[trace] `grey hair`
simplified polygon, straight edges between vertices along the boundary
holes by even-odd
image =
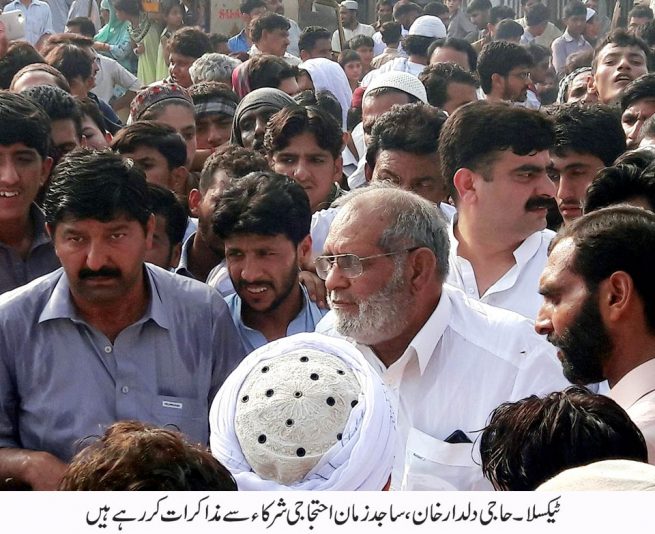
[[[352,203],[351,209],[356,209],[361,205],[374,203],[377,213],[381,214],[388,223],[387,228],[382,232],[378,245],[383,251],[390,252],[415,247],[425,247],[430,249],[436,257],[438,270],[443,281],[447,277],[449,266],[448,262],[450,245],[447,221],[439,206],[414,193],[402,189],[391,183],[382,181],[373,183],[366,187],[354,190],[334,202],[332,206],[344,209]]]
[[[242,61],[220,53],[206,53],[195,60],[188,70],[193,84],[209,81],[220,82],[232,85],[232,72]]]

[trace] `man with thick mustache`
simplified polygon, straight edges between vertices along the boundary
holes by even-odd
[[[479,101],[459,108],[447,120],[440,133],[439,146],[443,177],[448,181],[458,212],[450,227],[450,271],[446,281],[464,291],[468,297],[522,314],[533,320],[541,303],[538,291],[538,278],[546,262],[548,245],[554,234],[546,229],[546,215],[549,207],[554,207],[555,186],[548,176],[549,150],[555,140],[553,123],[550,119],[535,111],[500,103],[494,104]]]
[[[610,387],[609,396],[625,409],[644,435],[649,450],[649,463],[655,463],[655,287],[651,268],[655,259],[655,214],[643,209],[624,205],[602,209],[579,218],[563,228],[551,243],[547,265],[540,279],[540,293],[545,297],[535,325],[536,330],[557,347],[565,376],[574,383],[582,384],[607,380]]]
[[[119,420],[138,420],[155,425],[175,427],[195,443],[209,443],[208,415],[210,402],[226,377],[242,359],[243,349],[225,303],[214,290],[199,282],[178,276],[143,261],[152,243],[156,219],[150,210],[146,180],[142,171],[116,154],[78,150],[64,157],[57,167],[44,200],[45,223],[63,268],[7,293],[0,300],[0,486],[8,479],[38,489],[55,490],[68,460],[95,436],[102,436],[106,427]]]

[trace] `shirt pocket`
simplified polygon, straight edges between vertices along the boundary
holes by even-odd
[[[484,478],[480,467],[473,459],[474,444],[470,443],[460,443],[452,444],[435,438],[412,427],[409,432],[406,447],[405,463],[401,490],[428,491],[481,490],[493,490],[491,486]]]
[[[190,441],[204,445],[208,444],[208,412],[206,403],[200,400],[186,397],[162,396],[161,395],[154,398],[153,412],[157,425],[182,432]]]

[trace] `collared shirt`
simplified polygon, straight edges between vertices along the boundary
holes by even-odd
[[[651,359],[628,372],[609,392],[608,396],[614,400],[625,410],[644,436],[648,450],[649,463],[655,465],[655,359]]]
[[[457,13],[451,18],[448,26],[447,35],[449,37],[462,38],[471,41],[475,40],[479,34],[476,26],[471,22],[469,17],[462,9],[458,9]]]
[[[195,232],[190,235],[184,239],[181,251],[180,258],[178,265],[174,270],[175,274],[177,274],[188,278],[197,279],[191,272],[188,267],[188,261],[189,249],[192,247],[196,232]]]
[[[383,49],[383,50],[380,54],[375,56],[371,62],[371,66],[375,69],[379,68],[385,64],[389,62],[402,55],[398,48],[390,48],[388,47]]]
[[[52,18],[52,25],[55,33],[60,33],[64,32],[66,23],[68,19],[68,13],[72,5],[72,0],[48,0],[48,4],[50,7]],[[89,15],[85,14],[83,16],[87,17]]]
[[[349,29],[344,27],[343,30],[346,43],[355,36],[360,35],[365,35],[371,37],[375,34],[375,30],[373,26],[365,24],[359,23],[354,30]],[[331,44],[332,50],[337,52],[341,52],[341,45],[338,30],[335,30],[332,36]]]
[[[208,443],[208,411],[213,397],[228,375],[244,357],[243,347],[223,299],[211,289],[197,282],[176,276],[147,263],[145,269],[150,295],[148,307],[142,318],[123,330],[113,342],[79,315],[71,299],[68,280],[62,268],[0,298],[0,408],[0,447],[15,447],[49,452],[66,462],[80,449],[85,438],[102,435],[107,426],[119,420],[132,419],[179,429],[194,442]]]
[[[25,22],[25,35],[24,39],[34,46],[44,34],[54,34],[51,9],[47,2],[39,0],[32,0],[30,4],[26,7],[20,0],[14,0],[5,6],[4,11],[6,13],[13,11],[22,11]]]
[[[138,92],[143,85],[141,81],[116,60],[98,53],[99,65],[99,70],[95,76],[96,84],[93,91],[99,99],[108,103],[115,97],[121,96],[127,91]]]
[[[15,249],[0,242],[0,294],[12,290],[59,268],[60,263],[55,253],[53,244],[45,229],[45,219],[43,213],[34,203],[30,209],[30,221],[33,225],[34,235],[27,257],[24,261]]]
[[[372,38],[374,42],[374,56],[378,56],[385,52],[386,45],[382,40],[382,36],[380,31],[378,31],[373,34]],[[401,40],[398,44],[398,48],[396,49],[401,55],[405,55],[402,44],[402,39],[408,35],[409,31],[402,26],[401,27]]]
[[[252,44],[249,42],[244,29],[236,35],[228,39],[228,47],[231,53],[235,53],[248,52]]]
[[[400,358],[387,369],[368,346],[357,345],[392,393],[398,408],[399,447],[392,475],[392,489],[425,490],[490,490],[492,486],[484,479],[479,463],[479,432],[487,423],[490,412],[503,402],[516,401],[532,394],[541,395],[563,389],[569,385],[554,354],[554,348],[535,332],[531,322],[511,312],[491,307],[469,299],[457,289],[444,285],[439,304]],[[472,443],[449,443],[445,440],[458,429],[465,433]]]
[[[301,309],[297,316],[290,322],[287,328],[286,336],[307,332],[314,332],[316,326],[328,310],[319,308],[310,298],[305,287],[300,284],[302,294],[303,304]],[[236,292],[225,298],[233,320],[236,326],[247,354],[264,345],[269,342],[261,332],[245,325],[242,320],[241,313],[241,307],[242,301]]]
[[[548,22],[544,31],[540,36],[534,38],[534,43],[545,47],[550,49],[552,44],[554,40],[562,36],[562,31],[557,28],[552,22]],[[523,26],[526,32],[528,28],[526,20],[524,16],[523,18],[517,20],[517,22]]]
[[[300,55],[299,46],[298,46],[300,35],[302,32],[297,22],[292,19],[285,17],[290,24],[289,33],[289,44],[287,48],[288,53],[295,57],[299,57]]]
[[[283,58],[288,64],[292,66],[296,66],[300,64],[301,60],[297,57],[292,55],[288,52],[285,52]],[[249,50],[249,54],[252,58],[252,56],[263,54],[254,43]]]
[[[362,80],[361,85],[365,87],[371,84],[372,81],[379,75],[386,72],[395,71],[406,72],[418,77],[426,67],[426,65],[413,62],[407,57],[400,56],[386,63],[379,68],[370,71]]]
[[[450,243],[448,283],[459,288],[466,293],[469,298],[476,299],[488,304],[513,311],[534,321],[543,300],[538,291],[538,282],[547,261],[548,246],[555,234],[549,230],[538,231],[529,236],[513,253],[516,263],[482,295],[479,294],[475,273],[470,262],[457,254],[459,243],[454,234],[455,219],[449,228]]]
[[[569,34],[567,29],[562,36],[556,39],[551,45],[552,55],[552,64],[558,74],[564,72],[567,58],[574,53],[587,50],[591,51],[593,50],[592,46],[588,43],[582,35],[579,38],[575,39]]]

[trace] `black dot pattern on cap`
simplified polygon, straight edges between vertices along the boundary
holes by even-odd
[[[262,444],[266,442],[267,440],[266,435],[262,434],[263,435],[259,435],[258,440],[259,443]]]
[[[295,399],[296,398],[299,398],[303,396],[302,392],[298,391],[297,390],[294,394]]]
[[[244,395],[241,400],[245,403],[248,402],[249,398],[249,396],[248,395]]]
[[[358,404],[358,400],[353,400],[351,403],[351,407],[353,408]]]
[[[300,362],[301,362],[305,363],[309,361],[309,358],[307,356],[303,356],[300,358]]]
[[[293,419],[287,419],[285,424],[289,427],[293,425],[294,423]]]
[[[339,440],[339,442],[342,438],[342,433],[338,433],[337,436],[337,440]]]
[[[269,367],[268,366],[264,366],[261,370],[262,373],[267,373],[269,371]]]
[[[346,374],[345,373],[343,370],[339,369],[338,371],[337,369],[337,374],[342,375]]]
[[[272,389],[268,389],[270,390],[267,390],[265,394],[266,394],[267,397],[272,397],[274,393],[274,390]]]
[[[317,373],[313,373],[310,375],[310,379],[314,381],[317,381],[319,379],[319,375]]]
[[[326,399],[326,403],[330,406],[334,406],[335,404],[335,399],[333,397],[329,397]]]
[[[301,447],[297,449],[296,453],[298,457],[304,457],[306,453],[305,449]]]

